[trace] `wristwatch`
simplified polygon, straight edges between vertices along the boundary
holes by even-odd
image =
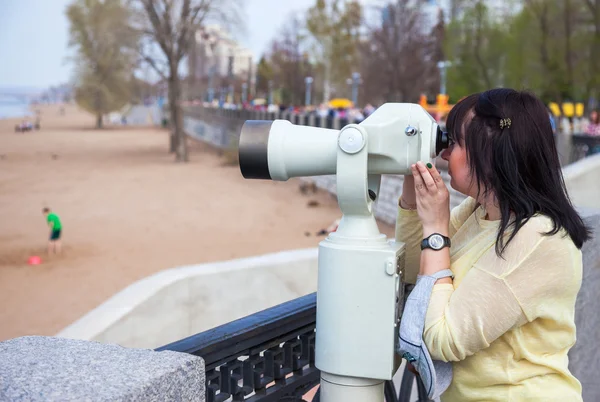
[[[433,233],[428,237],[422,240],[421,245],[421,250],[427,248],[438,251],[446,247],[451,247],[451,239],[438,233]]]

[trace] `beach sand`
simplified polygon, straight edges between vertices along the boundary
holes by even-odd
[[[0,120],[0,306],[0,340],[26,335],[53,335],[131,283],[161,270],[184,265],[218,261],[292,249],[315,247],[324,238],[314,235],[341,216],[334,197],[323,190],[306,195],[299,192],[300,179],[285,182],[243,180],[237,166],[228,165],[226,157],[207,145],[190,141],[190,163],[174,164],[174,155],[167,153],[168,133],[154,127],[93,129],[94,118],[72,106],[67,106],[65,115],[60,115],[58,105],[41,107],[41,130],[22,134],[14,132],[14,126],[19,120]],[[46,256],[47,225],[41,211],[47,205],[63,220],[63,253],[58,256]],[[31,255],[40,255],[44,263],[34,266],[26,265]],[[393,234],[393,227],[380,223],[380,229],[389,236]]]

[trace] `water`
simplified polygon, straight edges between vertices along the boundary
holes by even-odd
[[[25,102],[16,101],[8,100],[0,100],[0,119],[14,118],[18,118],[23,116],[32,114],[29,108],[29,104]]]

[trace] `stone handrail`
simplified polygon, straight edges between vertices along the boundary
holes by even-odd
[[[48,337],[28,336],[0,342],[0,401],[57,402],[102,401],[137,401],[141,402],[158,401],[205,401],[205,371],[203,359],[190,354],[171,351],[158,352],[150,350],[125,348],[120,346],[87,341]]]

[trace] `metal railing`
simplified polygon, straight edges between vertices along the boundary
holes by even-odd
[[[206,402],[242,401],[257,402],[303,402],[303,396],[320,383],[320,372],[315,366],[316,292],[270,308],[156,349],[158,351],[168,350],[189,353],[204,358],[206,373]],[[412,372],[404,370],[399,391],[393,381],[386,381],[384,389],[386,402],[409,402],[415,378]],[[417,381],[418,401],[428,401],[422,382]],[[312,402],[318,402],[320,398],[318,389]]]
[[[570,162],[574,162],[580,160],[588,156],[595,154],[600,153],[600,136],[593,136],[582,134],[573,134],[571,137],[572,150],[571,148]]]

